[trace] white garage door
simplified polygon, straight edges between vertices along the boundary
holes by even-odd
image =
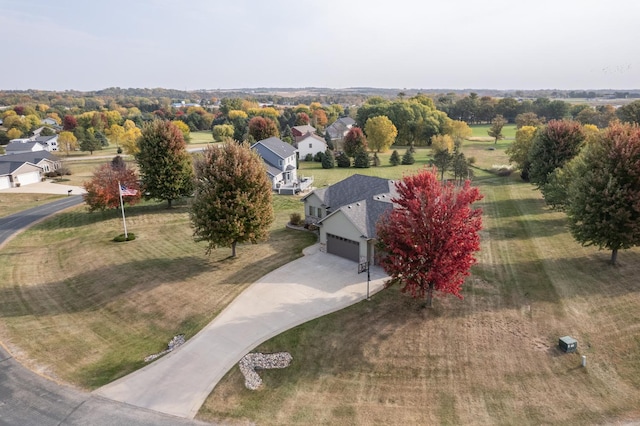
[[[34,172],[30,172],[17,175],[17,180],[21,185],[26,185],[36,183],[40,181],[40,176],[39,172],[35,171]]]
[[[10,188],[10,181],[8,176],[0,176],[0,189],[5,189]]]

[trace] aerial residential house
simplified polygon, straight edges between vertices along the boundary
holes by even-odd
[[[252,145],[251,149],[255,150],[262,158],[265,163],[268,175],[272,183],[272,187],[275,191],[285,187],[293,188],[298,184],[298,180],[296,164],[296,148],[276,137],[270,137],[270,138],[259,141]]]
[[[42,124],[50,126],[57,126],[57,121],[52,118],[48,117],[41,120],[41,122]]]
[[[376,224],[382,215],[392,210],[393,206],[391,199],[397,196],[395,185],[394,181],[377,177],[355,174],[337,183],[324,188],[316,189],[302,198],[305,207],[305,222],[319,226],[320,242],[320,250],[328,253],[337,255],[361,263],[367,260],[371,264],[375,263]]]
[[[308,133],[315,133],[317,129],[312,126],[308,125],[301,125],[299,126],[295,126],[291,128],[291,132],[293,136],[294,142],[297,142]]]
[[[44,150],[39,151],[0,156],[0,189],[4,189],[19,186],[23,186],[41,181],[45,173],[54,171],[58,169],[62,166],[60,160],[54,155]]]
[[[313,157],[319,152],[324,153],[327,149],[327,144],[325,140],[313,133],[309,132],[307,134],[303,135],[301,139],[297,142],[298,156],[300,160],[305,160],[306,156],[310,153]]]
[[[344,138],[348,132],[356,123],[352,118],[348,117],[341,117],[325,129],[328,134],[330,138],[334,145],[334,149],[341,151],[343,150],[343,146]]]
[[[51,152],[59,151],[58,150],[58,136],[56,133],[55,135],[47,136],[38,136],[33,139],[32,140],[45,146],[45,150]]]
[[[30,139],[14,139],[5,147],[5,151],[7,155],[26,153],[33,152],[42,151],[46,151],[45,145]]]

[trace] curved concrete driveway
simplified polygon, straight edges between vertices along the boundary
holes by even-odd
[[[207,326],[185,344],[176,350],[142,369],[96,390],[94,394],[130,404],[181,417],[193,418],[209,394],[221,378],[249,351],[270,338],[297,325],[343,308],[362,300],[366,297],[366,273],[357,274],[357,264],[352,261],[317,251],[317,245],[306,250],[306,255],[268,274],[249,287]],[[370,294],[383,288],[386,276],[381,268],[373,267],[371,271]]]
[[[0,344],[0,425],[32,426],[90,425],[98,426],[129,425],[133,426],[170,425],[204,425],[205,423],[182,419],[114,401],[57,384],[36,374],[20,365]],[[13,236],[24,229],[57,212],[82,203],[82,197],[78,195],[68,197],[9,216],[0,219],[0,247]]]

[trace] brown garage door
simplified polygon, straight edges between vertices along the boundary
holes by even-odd
[[[331,234],[327,234],[327,252],[333,254],[358,262],[359,260],[359,242],[347,239]]]

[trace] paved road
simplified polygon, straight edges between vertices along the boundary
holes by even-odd
[[[81,425],[112,426],[129,425],[133,426],[170,425],[205,425],[206,423],[183,419],[110,400],[60,385],[36,374],[22,366],[0,345],[0,425],[15,426]],[[82,203],[82,197],[78,195],[65,198],[0,219],[0,247],[17,233],[52,214]]]
[[[0,248],[15,235],[30,226],[38,222],[55,213],[65,209],[82,203],[83,199],[81,195],[76,195],[60,199],[50,203],[32,208],[0,219]]]
[[[338,310],[363,300],[366,296],[367,287],[366,274],[357,274],[357,263],[334,255],[318,252],[316,245],[306,250],[307,255],[271,272],[249,287],[242,293],[208,325],[184,345],[142,369],[96,390],[94,394],[165,413],[188,418],[193,418],[209,394],[226,373],[248,352],[267,339],[302,323]],[[371,293],[382,289],[387,277],[381,268],[376,267],[371,270]]]

